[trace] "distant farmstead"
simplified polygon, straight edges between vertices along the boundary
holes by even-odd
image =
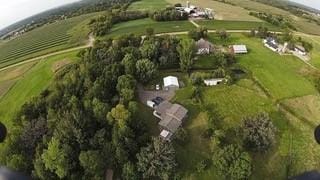
[[[244,54],[248,53],[248,51],[246,45],[233,45],[231,48],[232,52],[236,54]]]

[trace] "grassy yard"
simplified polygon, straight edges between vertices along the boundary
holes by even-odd
[[[244,21],[235,21],[217,20],[200,20],[195,22],[198,24],[206,27],[209,29],[217,30],[221,29],[232,30],[248,30],[255,29],[261,26],[262,27],[267,27],[269,30],[274,31],[278,31],[282,30],[278,27],[272,25],[272,24],[265,22]]]
[[[157,33],[172,32],[187,31],[191,29],[195,29],[195,26],[190,23],[191,22],[185,21],[177,21],[161,22],[157,22],[152,20],[148,18],[144,19],[143,19],[126,22],[117,24],[111,29],[111,31],[107,37],[113,37],[122,35],[130,33],[135,33],[133,34],[141,35],[145,34],[146,27],[147,28],[153,28],[156,34]]]
[[[164,0],[142,0],[134,2],[129,6],[128,10],[137,10],[148,11],[152,11],[165,8],[165,7],[170,4],[168,3]]]
[[[260,22],[261,20],[249,15],[249,11],[241,7],[234,6],[227,4],[211,0],[190,0],[190,4],[196,5],[203,8],[210,8],[214,10],[215,14],[215,18],[219,20],[223,20],[240,21],[258,21]],[[177,0],[168,0],[166,1],[172,4],[179,3],[185,4],[186,2],[187,1]]]
[[[100,13],[92,13],[64,20],[48,25],[46,25],[24,34],[21,36],[7,42],[0,44],[0,68],[34,57],[63,49],[81,45],[86,43],[88,38],[89,29],[87,25],[89,21],[92,17],[96,16]]]
[[[252,74],[263,87],[271,94],[273,98],[277,99],[281,99],[293,97],[297,97],[317,93],[311,81],[301,73],[301,69],[308,69],[308,67],[298,59],[293,56],[281,56],[264,47],[262,42],[258,39],[254,38],[247,38],[243,35],[239,34],[233,34],[228,43],[246,44],[250,52],[246,55],[238,56],[238,60],[241,65],[250,70]],[[220,41],[216,39],[211,37],[211,41],[216,42]]]
[[[9,132],[12,125],[12,119],[16,113],[24,103],[34,96],[36,96],[49,85],[54,75],[52,68],[53,64],[58,61],[66,59],[75,60],[78,58],[76,56],[77,52],[74,52],[66,54],[51,57],[43,60],[39,62],[33,67],[29,70],[25,72],[9,91],[0,100],[0,118],[2,122],[9,128]]]

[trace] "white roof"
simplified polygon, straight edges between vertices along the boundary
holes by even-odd
[[[220,82],[224,80],[223,78],[219,78],[215,79],[205,79],[204,82]]]
[[[233,45],[233,50],[236,52],[247,52],[247,50],[246,45]]]
[[[160,136],[165,137],[163,138],[167,138],[167,137],[170,133],[170,132],[166,130],[162,130],[160,134]]]
[[[179,85],[178,78],[173,76],[168,76],[163,79],[164,83],[164,87],[172,86],[176,86],[179,87]]]

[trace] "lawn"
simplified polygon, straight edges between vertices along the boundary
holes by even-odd
[[[35,62],[31,62],[20,66],[10,68],[3,71],[0,71],[0,99],[1,101],[1,97],[6,94],[9,89],[20,79],[21,79],[24,74],[25,73],[37,63]]]
[[[130,33],[135,33],[133,34],[141,35],[145,34],[146,27],[147,28],[153,28],[156,34],[157,33],[172,32],[187,31],[191,29],[195,29],[195,26],[193,25],[188,21],[178,21],[158,22],[154,21],[149,18],[144,18],[146,19],[141,19],[122,23],[116,24],[111,30],[107,37],[113,37],[122,35]]]
[[[253,76],[269,93],[275,100],[287,98],[303,96],[316,93],[313,83],[306,77],[300,73],[301,69],[309,69],[307,66],[294,56],[281,56],[264,47],[262,41],[256,38],[248,38],[243,35],[239,34],[232,34],[229,43],[246,44],[249,50],[249,54],[245,55],[238,56],[238,60],[240,64],[251,71]],[[213,38],[211,38],[211,41],[219,42],[220,41]]]
[[[55,73],[52,71],[52,67],[55,62],[66,59],[74,60],[78,59],[76,56],[77,52],[73,52],[71,53],[65,54],[51,57],[43,60],[39,62],[33,67],[29,70],[25,72],[9,91],[4,95],[0,101],[0,118],[3,123],[5,123],[9,130],[12,126],[12,120],[14,116],[23,104],[29,100],[34,96],[36,96],[49,85]]]
[[[100,13],[92,13],[72,18],[65,20],[59,21],[55,23],[38,28],[22,35],[14,39],[4,43],[0,45],[0,68],[34,57],[60,50],[85,44],[88,38],[89,29],[87,25],[89,21],[92,17],[96,16]]]
[[[281,29],[269,23],[265,22],[244,21],[235,21],[217,20],[198,20],[200,21],[196,21],[196,23],[209,29],[218,30],[222,29],[229,30],[247,30],[256,29],[261,26],[262,27],[267,27],[269,30],[274,31],[280,31]]]
[[[227,4],[211,0],[189,0],[191,4],[196,5],[202,8],[210,8],[214,10],[215,14],[215,19],[222,20],[241,21],[256,21],[261,22],[261,20],[252,16],[249,15],[249,11],[241,7],[234,6]],[[168,0],[166,1],[172,4],[179,3],[185,4],[186,2],[187,1],[177,0]]]
[[[156,10],[163,9],[168,5],[170,4],[165,1],[166,0],[141,0],[134,2],[129,6],[128,10],[133,10],[152,11]]]

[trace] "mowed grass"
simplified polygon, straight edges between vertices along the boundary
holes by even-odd
[[[256,29],[259,27],[267,27],[269,30],[274,31],[280,31],[281,29],[269,23],[265,22],[244,21],[235,21],[217,20],[198,20],[200,21],[196,21],[196,23],[209,29],[216,30],[224,29],[227,30],[247,30]]]
[[[256,21],[261,22],[261,20],[252,16],[249,15],[249,11],[241,7],[234,6],[227,4],[211,0],[189,0],[192,5],[194,5],[198,6],[202,8],[210,8],[214,10],[215,14],[215,19],[222,20],[241,21]],[[167,0],[167,2],[172,4],[179,3],[185,5],[186,1],[178,0]]]
[[[63,49],[81,45],[86,43],[88,38],[89,29],[87,25],[90,19],[99,13],[93,13],[72,18],[65,20],[60,21],[34,30],[14,39],[0,45],[0,68],[34,57],[38,56]]]
[[[247,9],[251,11],[255,11],[264,12],[268,13],[281,15],[290,19],[295,27],[300,31],[303,32],[310,34],[320,35],[320,26],[315,23],[311,22],[308,20],[294,15],[287,11],[274,7],[257,2],[249,0],[227,0],[225,1],[230,2],[236,5]],[[210,0],[203,0],[211,4]],[[236,14],[238,13],[233,13]]]
[[[170,3],[168,3],[164,0],[141,0],[134,2],[129,6],[128,10],[132,10],[149,11],[153,11],[161,9],[164,9]]]
[[[49,85],[51,81],[54,76],[54,72],[52,71],[52,67],[55,62],[66,59],[74,60],[78,59],[76,55],[77,51],[74,52],[55,56],[43,60],[39,62],[33,67],[25,73],[23,75],[7,93],[0,100],[0,117],[1,121],[8,127],[9,131],[12,126],[12,120],[14,116],[20,109],[22,105],[33,97],[39,95],[41,91],[45,89]]]
[[[1,98],[15,83],[17,81],[31,68],[37,63],[35,62],[31,62],[20,66],[10,68],[3,71],[0,71],[0,101],[1,99]]]
[[[249,50],[249,54],[237,56],[240,64],[251,71],[253,76],[269,93],[273,98],[277,100],[286,98],[303,96],[317,93],[316,92],[313,83],[306,77],[298,71],[302,69],[310,69],[302,61],[291,55],[287,56],[280,56],[279,54],[275,53],[268,49],[263,46],[262,40],[255,38],[248,38],[241,34],[232,34],[230,40],[229,44],[245,44]],[[211,37],[211,41],[215,42],[219,41]]]
[[[144,35],[146,31],[146,28],[153,28],[155,33],[175,32],[184,31],[190,31],[188,30],[193,29],[197,28],[188,21],[177,21],[159,22],[153,21],[153,20],[149,18],[144,18],[146,19],[141,19],[122,23],[116,24],[111,30],[107,37],[113,37],[133,33],[137,35]]]

